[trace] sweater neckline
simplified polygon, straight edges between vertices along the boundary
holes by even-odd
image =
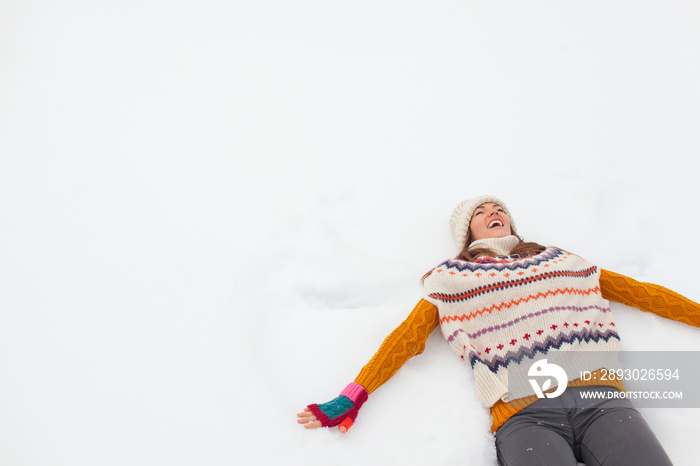
[[[512,235],[499,238],[488,238],[477,240],[471,243],[469,249],[471,250],[477,248],[486,248],[495,252],[497,257],[509,256],[511,251],[520,241],[519,237]]]

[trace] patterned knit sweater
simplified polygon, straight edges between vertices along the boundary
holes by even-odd
[[[605,270],[601,271],[578,256],[550,247],[541,254],[520,260],[514,257],[500,257],[475,263],[451,260],[441,263],[426,280],[425,294],[408,317],[384,341],[379,349],[354,380],[370,394],[390,378],[411,357],[423,352],[427,338],[436,326],[441,325],[442,333],[456,352],[474,368],[478,394],[486,406],[490,406],[494,419],[494,431],[516,412],[537,400],[537,396],[524,396],[515,400],[509,398],[508,369],[517,368],[536,355],[562,353],[569,358],[565,364],[570,385],[585,385],[578,378],[577,368],[590,371],[607,366],[606,359],[587,358],[586,350],[604,350],[588,352],[599,356],[615,354],[619,348],[619,340],[606,298],[700,328],[700,305],[664,287],[639,281]],[[517,238],[476,241],[473,246],[489,247],[497,252],[510,251]]]
[[[570,380],[578,379],[583,371],[592,372],[601,368],[618,368],[617,353],[620,348],[620,340],[611,316],[609,304],[601,295],[598,268],[580,257],[555,248],[547,248],[544,252],[524,259],[512,257],[483,258],[477,262],[448,260],[439,265],[427,279],[425,285],[426,299],[438,308],[442,333],[455,351],[471,365],[475,376],[477,393],[485,406],[490,407],[499,399],[505,401],[536,395],[527,377],[528,369],[545,355],[562,367]],[[519,241],[515,236],[480,242],[479,246],[487,245],[498,251],[508,251]]]

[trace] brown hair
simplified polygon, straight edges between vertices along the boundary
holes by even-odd
[[[455,259],[471,262],[475,262],[475,258],[484,256],[489,257],[493,257],[498,254],[489,248],[475,248],[470,251],[469,247],[473,241],[471,231],[471,229],[468,229],[465,245]],[[521,237],[517,236],[520,242],[509,252],[509,255],[518,255],[521,259],[538,254],[544,251],[546,247],[534,242],[525,242]],[[421,279],[421,284],[424,284],[425,279],[430,276],[434,269],[430,269]]]

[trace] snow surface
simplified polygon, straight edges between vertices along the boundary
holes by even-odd
[[[424,354],[411,360],[369,399],[348,435],[329,430],[306,431],[296,424],[296,413],[307,403],[331,400],[356,374],[421,296],[419,277],[454,252],[446,219],[457,201],[483,193],[493,193],[507,201],[522,236],[575,251],[600,266],[669,287],[698,302],[697,271],[685,254],[694,251],[700,222],[696,156],[700,151],[700,4],[687,0],[526,1],[304,0],[171,0],[67,1],[5,0],[0,9],[0,466],[330,464],[344,465],[495,464],[489,416],[474,394],[471,375],[435,331]],[[612,306],[626,350],[700,350],[700,330],[619,305]],[[644,414],[676,465],[696,465],[699,409],[644,409]]]

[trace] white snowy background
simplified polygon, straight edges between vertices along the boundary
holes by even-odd
[[[505,199],[524,238],[569,249],[608,269],[666,286],[700,302],[695,252],[700,224],[697,157],[700,152],[700,3],[689,0],[523,1],[415,0],[146,0],[80,1],[5,0],[0,2],[0,466],[310,464],[365,465],[496,464],[489,415],[475,396],[470,373],[435,331],[424,354],[411,360],[368,400],[348,435],[329,430],[306,431],[296,424],[296,413],[308,403],[331,400],[356,374],[421,296],[420,276],[455,252],[446,224],[453,206],[464,199],[489,192]],[[700,330],[619,305],[613,307],[626,350],[700,350]],[[700,409],[647,409],[642,411],[676,465],[696,465]]]

